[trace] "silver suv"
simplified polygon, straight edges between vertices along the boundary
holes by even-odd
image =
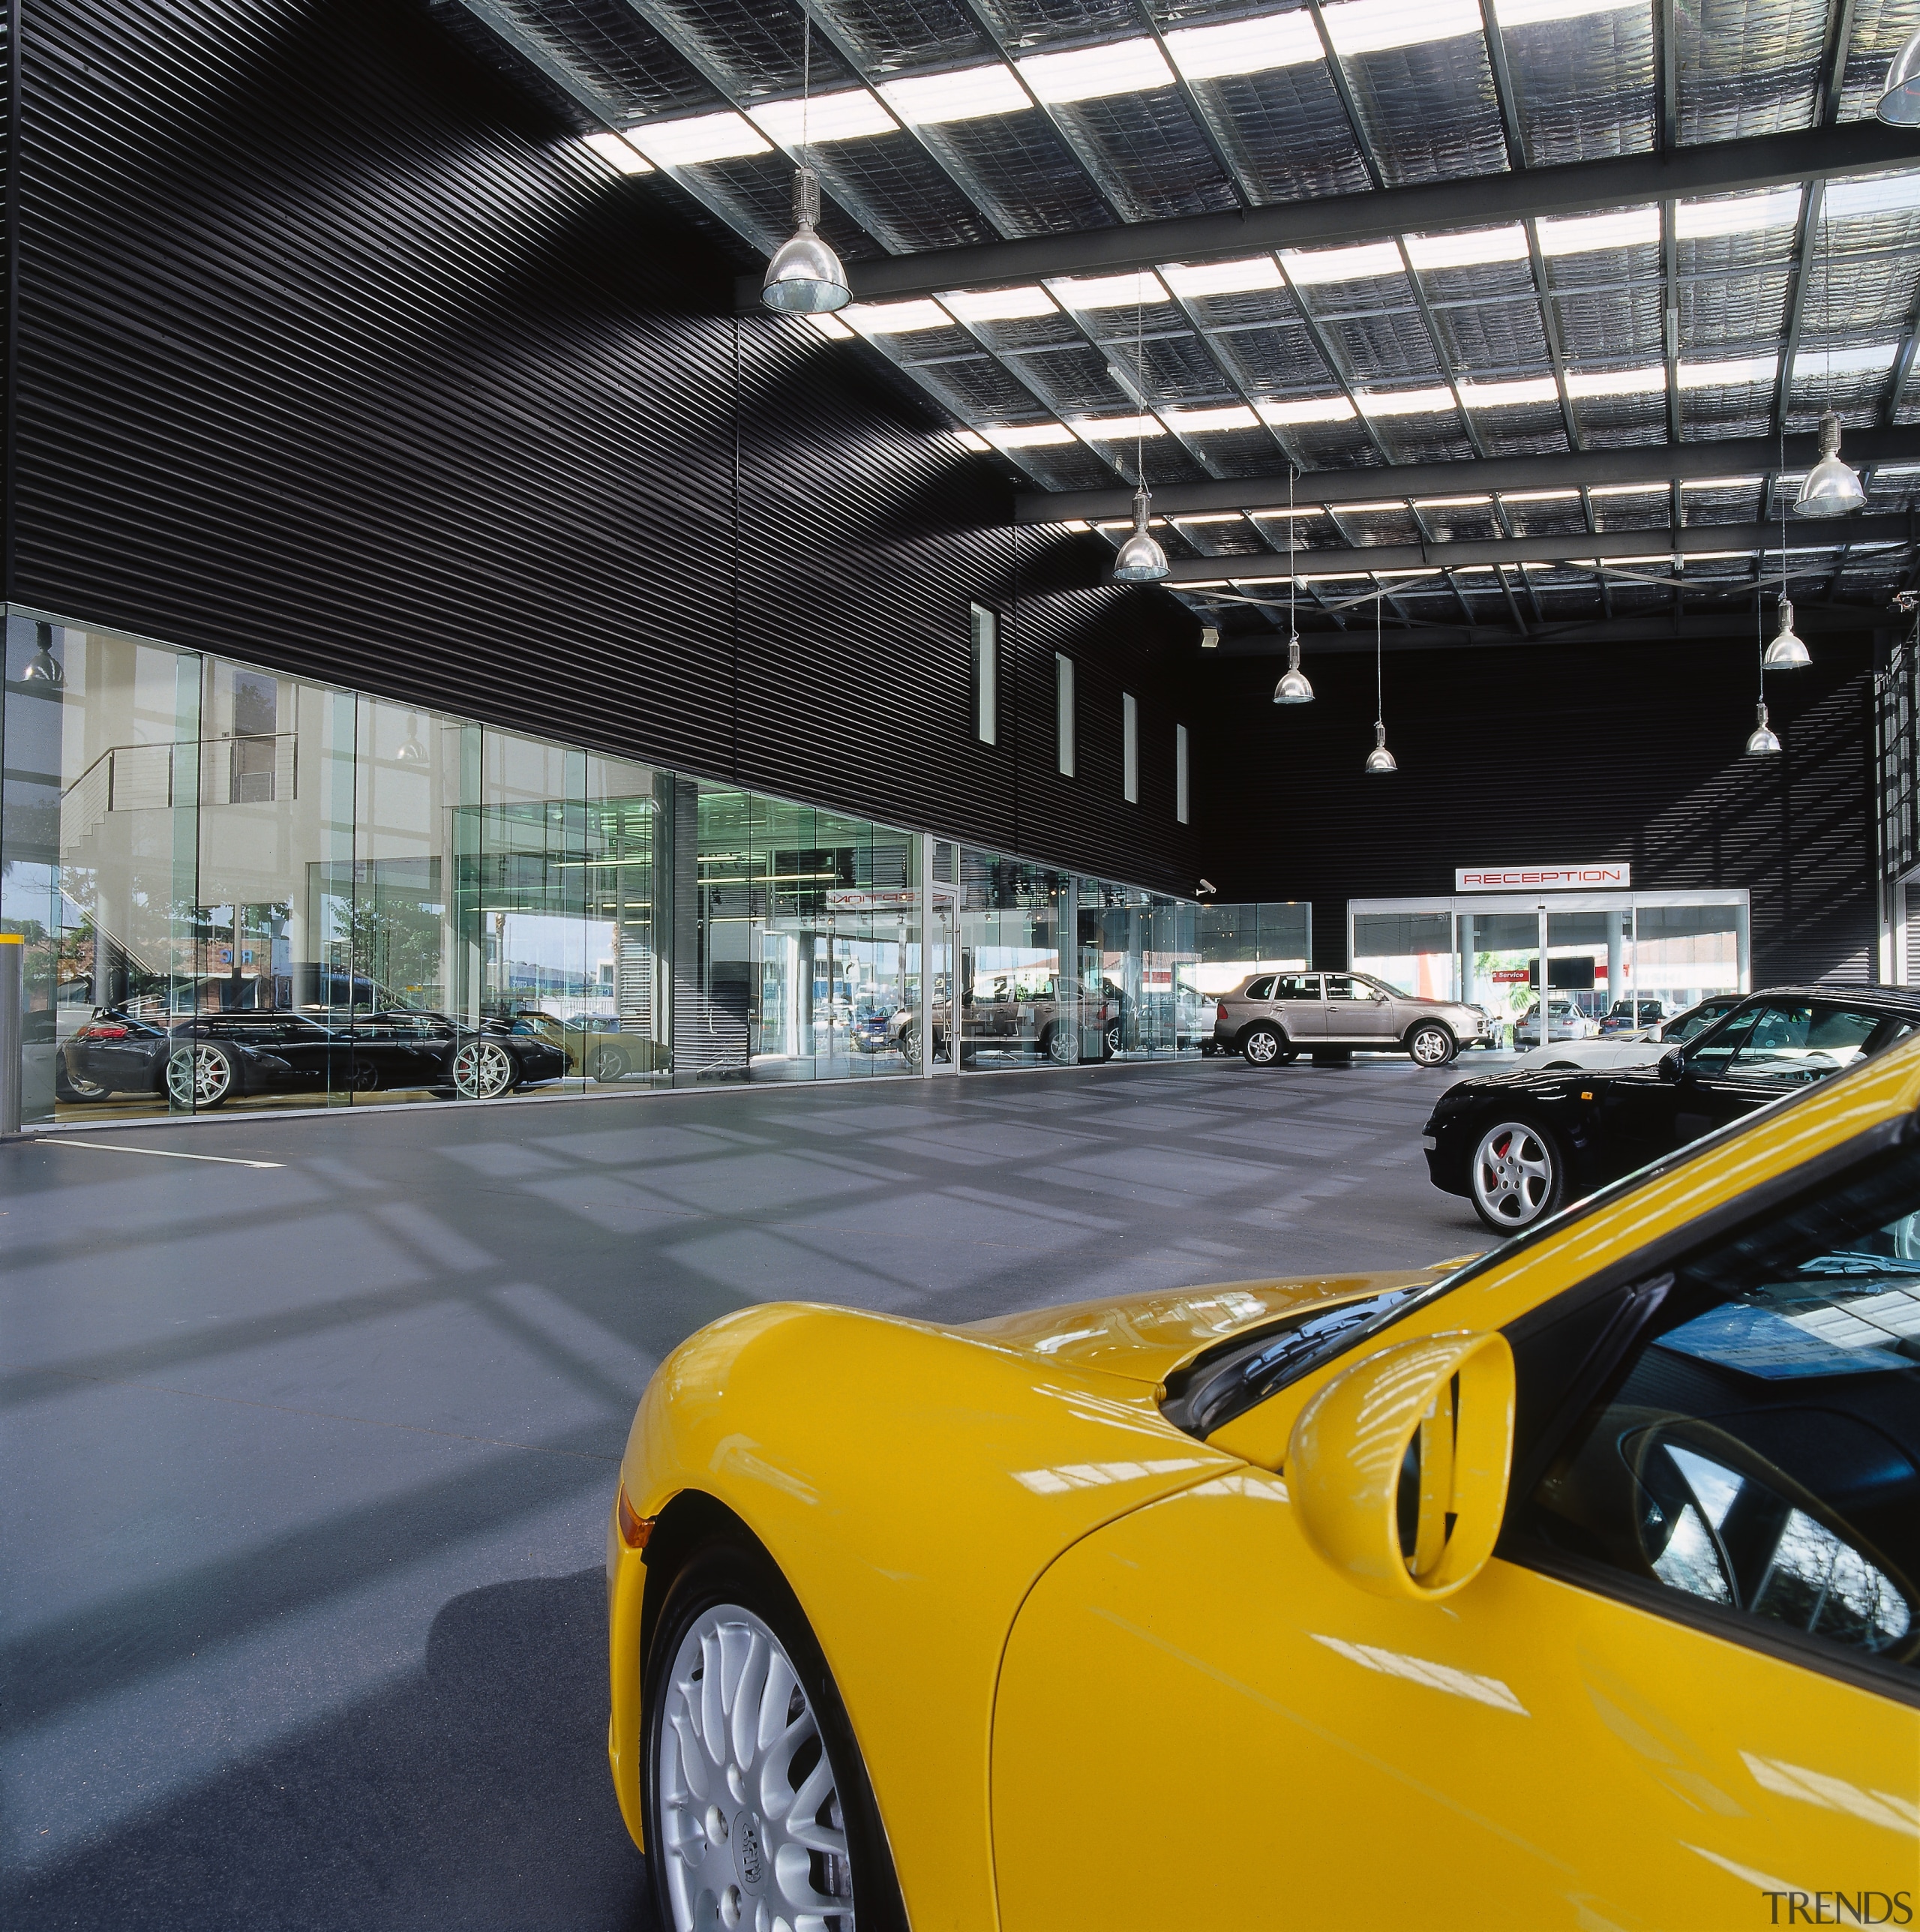
[[[1368,976],[1346,972],[1264,974],[1251,978],[1217,1004],[1214,1038],[1222,1051],[1240,1052],[1254,1066],[1271,1066],[1322,1049],[1403,1048],[1418,1066],[1436,1068],[1489,1036],[1489,1017],[1478,1006],[1409,995]]]

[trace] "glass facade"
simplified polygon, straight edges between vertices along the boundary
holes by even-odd
[[[7,618],[0,927],[25,936],[28,1010],[26,1120],[43,1123],[233,1109],[493,1099],[515,1090],[606,1094],[718,1078],[820,1079],[1170,1054],[1198,1045],[1192,905],[892,828],[214,657],[14,611]],[[928,946],[927,864],[937,878]]]

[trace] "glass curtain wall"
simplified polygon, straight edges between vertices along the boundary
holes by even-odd
[[[207,1112],[495,1099],[515,1092],[608,1094],[715,1078],[813,1079],[916,1073],[924,939],[921,835],[201,654],[15,613],[7,618],[0,923],[25,935],[29,1014],[26,1119],[39,1123]],[[1192,904],[962,848],[956,914],[930,994],[959,1016],[936,1022],[937,1064],[957,1032],[962,1063],[979,1068],[1172,1054],[1196,1048],[1208,1030]]]

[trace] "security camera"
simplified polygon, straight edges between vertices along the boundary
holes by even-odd
[[[1202,878],[1198,881],[1197,892],[1198,896],[1215,896],[1217,890],[1210,880]]]

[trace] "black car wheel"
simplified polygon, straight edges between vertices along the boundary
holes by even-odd
[[[644,1825],[657,1920],[674,1932],[721,1926],[859,1924],[863,1932],[904,1932],[905,1915],[870,1781],[839,1694],[814,1634],[785,1580],[764,1553],[743,1542],[718,1541],[696,1550],[670,1583],[644,1664],[646,1728],[640,1763]]]
[[[1508,1119],[1490,1126],[1478,1138],[1469,1170],[1470,1190],[1477,1214],[1487,1228],[1502,1234],[1515,1234],[1560,1208],[1567,1197],[1567,1170],[1564,1151],[1551,1131],[1525,1119]]]
[[[72,1103],[104,1102],[111,1097],[111,1088],[73,1075],[64,1054],[56,1057],[55,1073],[56,1093],[57,1100]]]
[[[208,1109],[224,1104],[238,1088],[238,1068],[232,1057],[224,1047],[214,1042],[201,1041],[173,1048],[166,1063],[166,1081],[170,1099],[175,1106],[184,1109]]]
[[[455,1056],[452,1068],[454,1087],[462,1097],[485,1100],[496,1097],[506,1091],[518,1078],[518,1070],[512,1057],[503,1046],[493,1040],[472,1040],[462,1045]]]
[[[593,1051],[590,1060],[590,1070],[593,1078],[598,1082],[609,1084],[622,1079],[630,1070],[626,1056],[619,1048],[603,1045]]]
[[[1428,1069],[1443,1066],[1454,1058],[1459,1048],[1452,1034],[1445,1026],[1435,1021],[1418,1024],[1408,1036],[1406,1046],[1409,1056],[1416,1064]]]
[[[1103,1035],[1103,1058],[1111,1058],[1120,1052],[1123,1042],[1122,1025],[1119,1021],[1110,1022]]]

